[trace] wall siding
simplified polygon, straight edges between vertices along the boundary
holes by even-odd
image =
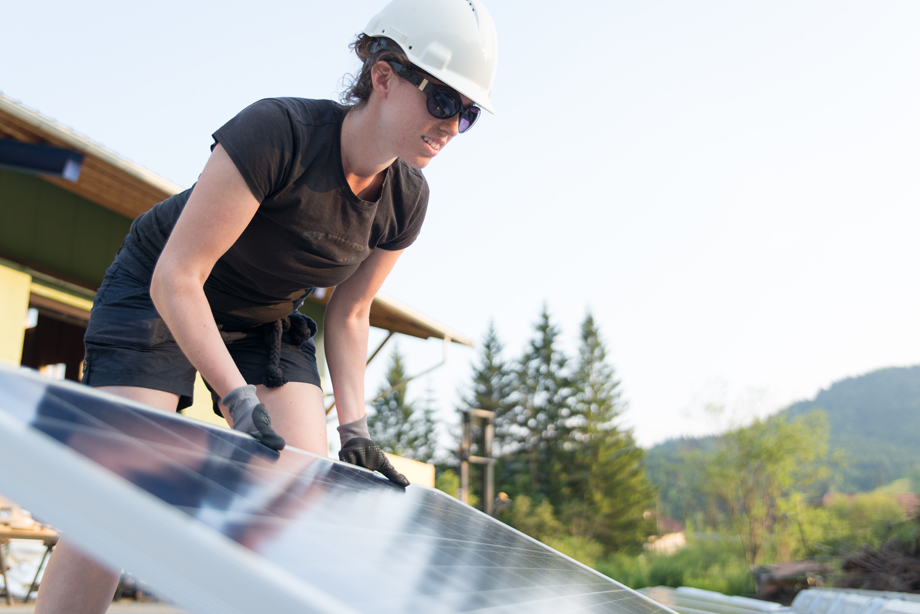
[[[82,283],[91,288],[97,288],[129,229],[131,220],[47,182],[36,176],[0,169],[0,254],[8,258]]]

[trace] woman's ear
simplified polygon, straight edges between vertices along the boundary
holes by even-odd
[[[393,80],[397,77],[391,66],[387,62],[379,61],[372,67],[371,75],[373,90],[380,98],[387,99],[393,84]]]

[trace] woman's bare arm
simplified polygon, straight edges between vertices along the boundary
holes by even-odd
[[[369,316],[371,303],[402,252],[376,249],[349,279],[335,288],[324,315],[324,329],[326,356],[333,384],[339,423],[344,424],[357,420],[365,415],[364,381],[369,329]]]
[[[204,284],[216,262],[237,240],[254,216],[259,204],[240,173],[223,148],[218,144],[214,149],[156,265],[150,291],[153,302],[186,356],[221,397],[237,387],[247,385],[221,339],[203,288]]]

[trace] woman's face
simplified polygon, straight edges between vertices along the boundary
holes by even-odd
[[[392,87],[386,101],[388,124],[390,128],[390,138],[398,156],[408,165],[417,169],[423,169],[437,155],[458,132],[459,122],[459,115],[444,119],[436,119],[427,110],[427,96],[409,82],[399,77],[391,70]],[[461,96],[464,105],[473,104],[468,98]]]

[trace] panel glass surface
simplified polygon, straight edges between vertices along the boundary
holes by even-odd
[[[600,612],[643,614],[667,610],[438,491],[415,486],[402,489],[378,475],[291,449],[276,454],[247,436],[199,422],[93,394],[77,385],[51,383],[0,369],[0,410],[147,492],[190,517],[257,554],[266,565],[278,567],[361,611],[378,613],[427,612]],[[55,518],[42,518],[54,525]]]

